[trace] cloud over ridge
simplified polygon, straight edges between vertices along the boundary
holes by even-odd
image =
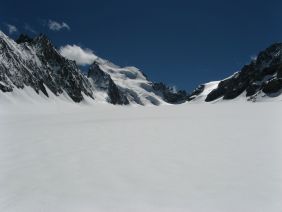
[[[6,24],[6,25],[8,29],[9,34],[13,34],[17,32],[18,30],[16,26],[10,24]]]
[[[50,20],[48,22],[48,28],[53,31],[59,31],[63,29],[65,29],[70,30],[70,26],[66,23],[64,22],[60,23],[56,21]]]
[[[97,58],[97,56],[95,55],[91,49],[84,49],[79,46],[75,45],[67,45],[66,46],[62,46],[59,50],[60,54],[68,59],[76,61],[77,64],[80,65],[84,66],[85,65],[89,65],[93,63]]]

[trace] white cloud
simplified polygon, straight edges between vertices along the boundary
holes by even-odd
[[[9,34],[12,34],[17,32],[18,30],[16,26],[10,24],[6,24],[8,29]]]
[[[258,60],[257,59],[257,56],[253,55],[252,57],[251,55],[251,60],[254,61]]]
[[[70,30],[70,26],[66,23],[64,22],[60,23],[56,21],[50,20],[49,19],[48,25],[49,29],[55,31],[61,31],[59,30],[65,29]]]
[[[97,58],[97,57],[93,52],[92,50],[88,49],[83,49],[79,46],[75,45],[68,45],[61,47],[59,50],[60,54],[68,59],[76,61],[77,64],[80,65],[89,65],[93,63]]]
[[[37,33],[30,25],[25,23],[24,28],[25,30],[30,32],[34,34],[38,34]]]

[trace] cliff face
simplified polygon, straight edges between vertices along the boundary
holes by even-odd
[[[0,37],[0,77],[1,85],[0,89],[4,92],[12,92],[14,87],[19,88],[23,88],[26,86],[32,87],[37,93],[42,92],[47,96],[48,96],[47,88],[56,95],[60,95],[61,93],[66,92],[70,96],[73,101],[78,102],[83,99],[83,94],[92,97],[92,92],[90,84],[81,73],[79,69],[74,62],[62,57],[47,38],[46,36],[42,35],[38,36],[33,39],[21,36],[16,43],[1,32]]]
[[[75,62],[67,59],[61,55],[45,35],[40,35],[34,38],[30,38],[25,35],[21,35],[16,42],[5,35],[4,33],[0,32],[0,90],[3,92],[13,92],[14,88],[22,89],[28,86],[34,89],[38,93],[42,92],[47,98],[51,92],[57,96],[65,93],[75,102],[80,102],[87,96],[97,101],[105,101],[114,104],[126,105],[132,103],[144,105],[149,104],[158,105],[164,103],[177,103],[183,100],[183,96],[173,92],[165,86],[166,89],[160,89],[153,84],[140,70],[134,67],[119,67],[106,60],[99,58],[90,66],[87,76],[82,74]]]
[[[248,100],[256,101],[259,96],[259,98],[268,97],[275,97],[281,94],[282,84],[282,43],[277,43],[272,45],[264,51],[260,52],[256,60],[252,61],[250,64],[246,65],[238,72],[237,72],[230,77],[219,82],[215,88],[206,93],[205,101],[210,102],[218,99],[229,100],[234,99],[240,95],[245,96]],[[189,100],[197,99],[197,96],[201,95],[204,91],[206,85],[202,85],[192,93]]]

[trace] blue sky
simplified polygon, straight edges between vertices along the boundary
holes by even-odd
[[[282,1],[274,0],[262,1],[224,0],[170,1],[153,0],[132,1],[121,0],[117,1],[104,0],[98,1],[94,0],[90,1],[56,1],[52,0],[46,1],[18,1],[10,0],[1,4],[0,13],[0,29],[15,39],[22,31],[31,35],[39,33],[46,33],[57,47],[74,44],[83,48],[88,48],[94,51],[97,55],[108,59],[121,66],[132,65],[141,69],[154,81],[162,81],[170,85],[174,85],[178,88],[190,91],[201,83],[224,78],[236,71],[246,63],[261,50],[273,43],[282,41]]]

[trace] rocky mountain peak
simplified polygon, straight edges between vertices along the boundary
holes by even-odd
[[[5,92],[12,92],[16,89],[20,90],[30,86],[37,94],[43,95],[49,97],[52,92],[55,96],[67,95],[75,102],[82,102],[87,96],[94,100],[104,102],[106,101],[113,104],[125,105],[130,103],[144,105],[151,104],[158,105],[166,102],[171,103],[176,103],[183,102],[187,97],[185,92],[174,92],[165,85],[159,86],[148,80],[144,73],[137,68],[133,67],[120,67],[108,61],[98,57],[89,68],[88,76],[84,76],[74,61],[69,60],[62,56],[45,34],[41,34],[33,38],[23,34],[19,36],[16,42],[9,38],[4,33],[0,33],[0,38],[2,43],[0,46],[0,91]]]
[[[262,70],[270,66],[282,63],[282,43],[275,43],[263,51],[259,53],[257,58],[255,62],[258,69]]]
[[[192,96],[188,99],[195,100],[203,92],[207,93],[206,96],[205,101],[209,102],[221,99],[225,100],[229,100],[234,99],[240,96],[244,97],[249,100],[256,101],[259,99],[276,97],[280,95],[282,90],[282,43],[274,43],[263,51],[259,53],[257,59],[252,61],[248,64],[242,67],[240,71],[225,79],[220,81],[215,88],[208,92],[205,91],[205,87],[204,85],[201,90],[197,89],[193,92],[194,96]]]
[[[20,44],[21,43],[30,43],[34,40],[26,34],[19,34],[21,35],[17,38],[16,43]]]
[[[189,95],[184,91],[178,91],[162,83],[155,83],[149,80],[147,76],[140,70],[134,67],[120,67],[104,59],[98,57],[89,68],[88,75],[84,76],[74,61],[69,60],[61,55],[46,35],[42,34],[32,38],[22,33],[16,41],[16,42],[0,31],[0,91],[8,93],[16,89],[23,89],[27,87],[32,87],[37,94],[43,93],[48,98],[51,91],[56,97],[66,93],[74,102],[81,102],[87,96],[98,101],[124,105],[130,103],[143,105],[150,104],[159,105],[165,103],[177,104],[189,101],[203,100],[208,102],[213,101],[234,99],[240,96],[253,101],[260,99],[276,97],[282,93],[282,43],[275,43],[258,54],[257,58],[246,65],[239,71],[224,80],[207,83],[200,86]]]

